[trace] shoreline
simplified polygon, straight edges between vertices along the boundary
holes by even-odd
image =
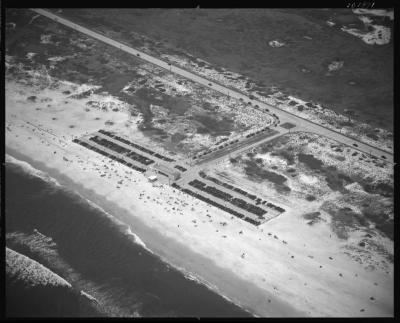
[[[86,188],[58,170],[42,162],[25,155],[7,146],[5,153],[18,160],[26,162],[36,169],[47,173],[50,177],[55,179],[68,190],[75,192],[88,201],[89,204],[93,203],[113,218],[133,228],[133,233],[138,236],[153,253],[162,260],[184,274],[188,280],[195,276],[195,280],[221,296],[255,316],[280,317],[278,316],[293,317],[306,316],[305,312],[299,311],[272,295],[268,295],[254,284],[239,277],[232,272],[220,267],[210,259],[203,256],[192,249],[171,238],[155,229],[151,228],[137,216],[130,214],[128,210],[122,208],[111,201],[106,201],[104,197],[90,189]],[[266,299],[272,299],[273,303],[269,304]]]
[[[134,236],[128,237],[137,243],[141,240],[163,260],[182,271],[192,273],[186,277],[196,277],[210,288],[258,316],[301,316],[326,317],[393,316],[393,270],[389,263],[389,269],[378,268],[370,270],[366,263],[354,261],[358,250],[349,251],[343,240],[333,237],[329,223],[320,223],[316,226],[309,226],[301,214],[314,211],[320,206],[314,203],[303,204],[297,199],[286,202],[286,213],[258,228],[249,224],[167,185],[159,183],[150,183],[143,175],[72,142],[73,138],[96,131],[104,126],[104,119],[110,117],[104,112],[93,111],[90,115],[82,114],[86,102],[75,100],[63,106],[59,93],[64,87],[44,93],[44,98],[51,98],[59,108],[42,110],[42,103],[31,104],[22,99],[23,95],[38,94],[30,87],[20,93],[21,87],[11,83],[7,91],[7,111],[6,151],[51,175],[72,191],[79,193],[94,206],[98,205],[126,225],[125,234],[129,235],[129,225],[139,237],[136,242]],[[120,111],[115,125],[111,129],[123,126],[129,116]],[[358,234],[351,239],[361,239]]]

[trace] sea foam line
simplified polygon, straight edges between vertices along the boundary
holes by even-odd
[[[45,285],[62,286],[72,288],[71,284],[63,278],[38,262],[7,247],[6,248],[6,271],[15,276],[29,283],[33,286],[40,285]]]
[[[20,167],[28,174],[32,176],[37,177],[48,183],[50,183],[56,185],[57,187],[61,187],[61,185],[55,178],[51,177],[46,173],[35,168],[32,165],[25,161],[20,160],[6,153],[6,163],[8,163],[16,165]]]
[[[6,162],[16,165],[22,168],[26,173],[30,175],[41,179],[48,183],[55,184],[58,188],[63,186],[54,178],[50,176],[46,173],[33,167],[32,165],[25,161],[16,158],[6,153]],[[154,254],[152,250],[149,249],[143,241],[137,234],[133,233],[130,226],[124,223],[106,211],[101,207],[92,201],[88,199],[79,193],[75,192],[81,198],[87,202],[91,207],[101,212],[114,223],[125,228],[126,228],[124,233],[134,238],[132,241],[136,244],[141,246],[151,253]]]
[[[140,237],[132,231],[130,226],[124,223],[106,211],[101,207],[78,192],[75,192],[78,196],[84,200],[93,208],[101,212],[108,218],[116,224],[125,228],[125,234],[134,237],[133,242],[153,254],[156,254],[150,249],[149,249]],[[160,258],[167,264],[179,271],[186,277],[184,278],[194,281],[199,284],[206,286],[211,291],[215,292],[226,300],[233,304],[234,304],[252,315],[255,315],[249,311],[233,301],[225,295],[214,285],[202,278],[190,272],[184,268],[177,266],[171,263],[166,259],[160,255],[156,255]],[[45,181],[56,185],[60,187],[62,186],[57,180],[51,177],[46,173],[35,168],[30,164],[24,161],[18,159],[6,153],[6,162],[12,163],[17,165],[21,167],[28,173],[33,176],[40,178]],[[81,290],[86,296],[88,295],[93,298],[95,298]]]
[[[240,308],[244,311],[255,317],[259,317],[254,313],[250,311],[231,299],[229,297],[222,293],[218,287],[201,277],[197,275],[182,267],[176,265],[167,260],[165,257],[159,256],[162,260],[164,262],[169,265],[183,274],[186,279],[193,281],[199,284],[204,286],[213,292],[224,298],[224,299]]]
[[[80,294],[85,297],[91,301],[92,301],[100,305],[99,301],[93,296],[86,292],[82,290],[81,289]]]

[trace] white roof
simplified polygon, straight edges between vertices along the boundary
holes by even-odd
[[[152,175],[147,178],[151,180],[157,179],[157,176],[156,175]]]

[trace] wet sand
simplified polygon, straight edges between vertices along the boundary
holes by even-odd
[[[270,317],[304,317],[307,313],[299,311],[275,297],[272,293],[269,295],[252,283],[244,280],[240,278],[232,272],[220,267],[209,259],[197,253],[191,248],[169,238],[165,234],[153,229],[144,223],[137,217],[131,215],[128,211],[109,201],[92,190],[88,190],[79,183],[75,182],[57,170],[49,167],[43,163],[26,156],[18,152],[11,148],[7,147],[6,152],[14,158],[27,162],[35,168],[47,173],[54,178],[62,185],[86,198],[99,206],[105,211],[125,223],[131,226],[133,232],[138,235],[148,248],[165,261],[171,265],[192,275],[204,283],[210,288],[247,310],[255,316]]]

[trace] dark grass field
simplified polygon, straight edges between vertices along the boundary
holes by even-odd
[[[274,172],[267,169],[262,165],[262,160],[254,159],[253,153],[248,153],[247,156],[251,158],[243,161],[245,166],[244,165],[244,170],[247,176],[253,180],[260,182],[265,180],[274,183],[276,190],[282,193],[289,192],[290,188],[284,183],[288,180],[286,177]]]
[[[16,27],[6,29],[6,42],[7,54],[13,56],[16,60],[33,69],[45,66],[49,74],[53,77],[76,83],[93,83],[102,87],[95,92],[106,92],[130,104],[132,115],[142,114],[143,120],[139,128],[145,135],[163,144],[173,152],[186,149],[179,144],[186,137],[186,133],[176,133],[171,137],[163,130],[157,127],[150,105],[160,105],[168,110],[168,118],[173,119],[181,117],[192,108],[194,97],[186,96],[172,96],[164,93],[164,86],[160,83],[150,86],[146,84],[149,77],[138,74],[136,70],[143,61],[112,47],[91,39],[80,33],[40,16],[33,21],[29,23],[36,14],[26,9],[8,9],[7,14],[7,21],[16,23]],[[226,114],[219,118],[215,117],[215,108],[207,102],[201,101],[204,108],[203,113],[197,112],[191,116],[184,116],[192,119],[197,128],[197,133],[215,136],[229,136],[236,126],[231,115]],[[48,58],[55,56],[69,57],[52,67]],[[128,93],[121,91],[131,80],[136,80],[139,86],[130,86]],[[42,35],[51,35],[51,43],[41,43]],[[84,98],[89,92],[73,96],[75,99]],[[31,61],[25,56],[31,52],[36,54]],[[13,68],[9,72],[13,74]]]
[[[131,31],[143,34],[153,39],[152,50],[170,53],[187,53],[210,62],[211,64],[244,74],[252,79],[267,92],[269,87],[274,85],[287,94],[292,94],[306,100],[317,101],[338,112],[342,112],[346,109],[355,111],[355,118],[389,130],[393,129],[393,44],[374,46],[366,44],[359,39],[340,30],[340,26],[352,24],[356,28],[362,28],[362,22],[349,9],[224,9],[216,10],[188,9],[182,10],[142,9],[64,9],[62,15],[90,27],[113,31],[114,36],[129,43],[134,38],[130,35]],[[327,76],[328,66],[333,60],[345,62],[343,68]],[[267,43],[272,40],[285,42],[286,46],[274,48]],[[380,17],[379,24],[391,26],[392,22]],[[330,28],[326,22],[329,18],[338,24]],[[136,39],[132,46],[144,44]]]
[[[331,227],[334,232],[340,239],[348,239],[348,229],[364,228],[368,228],[371,222],[375,227],[379,231],[393,241],[394,233],[394,226],[393,219],[390,219],[383,211],[384,207],[378,202],[374,201],[374,206],[363,207],[362,214],[355,213],[351,208],[343,208],[335,210],[330,210],[329,213],[331,216]]]
[[[350,209],[341,209],[330,213],[332,217],[332,228],[339,238],[347,239],[346,228],[351,227],[360,226],[367,227],[369,221],[374,224],[377,229],[391,239],[393,239],[393,229],[394,231],[393,221],[384,211],[385,208],[379,200],[372,200],[375,202],[364,202],[361,216]],[[325,166],[322,161],[312,155],[299,153],[298,157],[299,161],[305,164],[311,169],[321,172],[325,177],[327,184],[332,190],[341,192],[346,195],[346,190],[344,186],[357,181],[363,188],[367,192],[373,194],[378,194],[382,197],[393,197],[393,187],[385,183],[372,184],[367,178],[361,178],[357,177],[353,179],[344,174],[333,166]]]
[[[195,120],[201,124],[201,125],[197,130],[198,133],[207,133],[218,136],[229,136],[233,127],[234,123],[233,119],[228,117],[224,117],[220,120],[216,119],[215,116],[206,114],[197,114],[194,116],[194,120]]]
[[[103,86],[102,91],[109,91],[111,95],[120,91],[129,79],[136,76],[134,70],[140,63],[139,59],[99,42],[95,42],[81,34],[59,24],[52,22],[46,18],[40,16],[34,20],[34,24],[29,22],[36,13],[23,9],[7,9],[7,22],[16,22],[16,29],[6,28],[6,54],[16,57],[17,61],[36,68],[43,64],[47,68],[50,75],[68,81],[80,83],[88,82],[92,79]],[[72,56],[51,69],[48,59],[53,56]],[[51,43],[43,44],[40,37],[44,34],[52,34]],[[69,40],[78,41],[88,47],[81,48],[75,44],[71,44]],[[36,53],[32,61],[25,57],[30,52]]]
[[[348,229],[359,227],[367,229],[370,223],[374,225],[376,229],[389,238],[393,240],[394,230],[393,219],[388,216],[389,209],[387,203],[389,199],[393,199],[394,193],[393,185],[382,182],[372,182],[368,175],[347,175],[345,171],[341,170],[334,166],[328,166],[316,156],[312,154],[298,153],[286,146],[287,141],[287,137],[283,136],[275,139],[257,148],[261,154],[269,152],[273,155],[278,155],[286,159],[291,166],[286,169],[286,176],[290,176],[296,173],[299,164],[325,177],[326,184],[333,191],[338,191],[351,200],[351,192],[344,186],[356,182],[368,193],[373,194],[368,197],[363,198],[362,202],[354,202],[361,205],[362,216],[350,209],[346,208],[328,211],[332,218],[331,227],[337,236],[342,239],[347,239],[348,235]],[[261,169],[256,160],[252,160],[252,153],[250,159],[246,166],[246,172],[251,176],[272,177]],[[313,225],[319,221],[319,212],[304,214],[304,219],[309,220],[308,224]],[[317,198],[312,195],[308,195],[305,199],[311,202]],[[283,178],[272,176],[274,178],[283,183]]]
[[[321,213],[317,211],[315,212],[314,212],[303,214],[303,218],[307,220],[308,220],[307,224],[312,225],[321,221],[321,216],[320,218]]]

